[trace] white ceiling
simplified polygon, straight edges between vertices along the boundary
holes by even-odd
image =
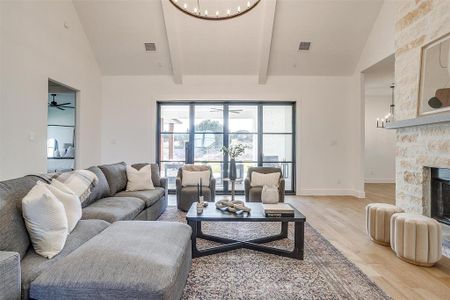
[[[185,75],[263,75],[264,71],[271,75],[348,75],[352,74],[373,24],[381,6],[383,0],[263,0],[250,12],[240,17],[225,21],[210,21],[200,20],[183,14],[165,0],[128,0],[124,1],[104,0],[74,0],[74,4],[104,75],[164,75],[177,73],[181,77]],[[312,41],[310,52],[302,53],[297,50],[300,41]],[[156,42],[157,52],[144,52],[144,42]],[[267,23],[272,12],[275,7],[275,16],[272,29]],[[269,53],[267,62],[264,53],[265,49]],[[276,1],[276,5],[268,5],[270,1]],[[268,71],[264,69],[264,64],[268,64]]]

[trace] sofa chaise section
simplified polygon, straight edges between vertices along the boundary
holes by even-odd
[[[85,243],[75,251],[56,263],[46,272],[37,277],[31,284],[30,291],[30,297],[38,299],[177,299],[181,297],[191,264],[191,230],[189,226],[180,223],[127,221],[114,223],[102,232]]]
[[[21,280],[22,282],[21,287],[23,298],[26,298],[28,294],[30,283],[35,279],[43,272],[47,272],[48,268],[75,250],[83,244],[104,230],[110,225],[108,222],[101,220],[81,220],[70,234],[62,251],[58,255],[51,259],[48,259],[37,254],[32,247],[30,247],[20,263],[21,275]]]

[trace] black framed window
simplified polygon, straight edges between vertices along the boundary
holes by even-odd
[[[175,188],[175,181],[178,168],[186,163],[203,164],[210,164],[217,182],[216,189],[218,193],[229,193],[228,183],[222,180],[228,176],[228,157],[219,150],[224,146],[241,143],[247,146],[245,154],[237,160],[237,176],[236,189],[238,193],[243,191],[244,187],[243,179],[246,177],[248,168],[255,166],[277,166],[282,168],[286,183],[286,193],[295,193],[295,102],[259,102],[225,101],[174,101],[172,102],[158,102],[157,155],[157,161],[160,165],[162,176],[167,177],[169,181],[169,190],[173,192]]]

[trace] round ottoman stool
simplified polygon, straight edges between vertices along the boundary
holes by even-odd
[[[441,259],[442,251],[442,234],[440,224],[434,219],[421,215],[405,213],[397,213],[392,216],[391,221],[391,247],[398,257],[403,260],[410,263],[421,266],[431,266]]]
[[[366,206],[366,226],[367,232],[371,239],[376,243],[383,245],[388,246],[390,242],[390,222],[391,216],[395,213],[403,212],[403,210],[393,205],[388,204],[384,203],[371,203]]]

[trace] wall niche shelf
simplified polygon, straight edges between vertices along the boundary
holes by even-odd
[[[386,130],[387,129],[398,129],[418,126],[435,124],[439,123],[450,122],[450,112],[445,112],[447,113],[440,113],[421,116],[420,116],[416,118],[396,121],[390,122],[385,125]]]

